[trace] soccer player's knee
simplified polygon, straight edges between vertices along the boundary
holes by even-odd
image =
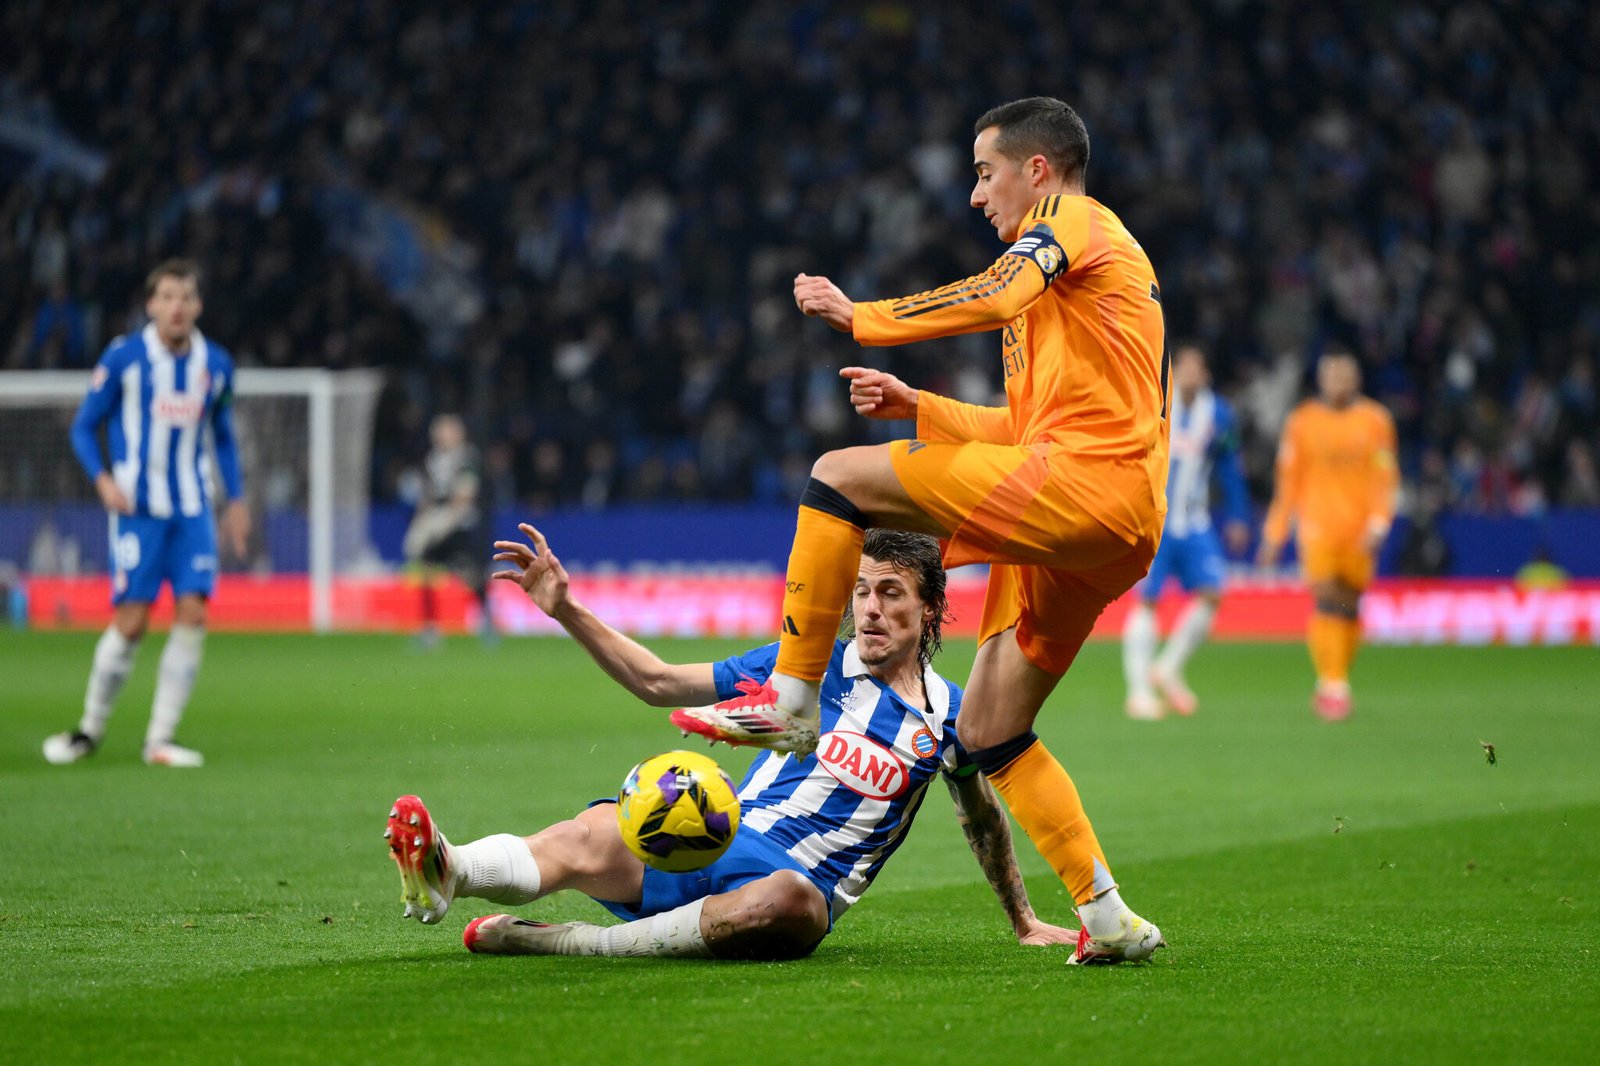
[[[802,875],[793,871],[778,871],[763,881],[761,902],[757,909],[763,926],[771,932],[785,934],[795,943],[809,945],[827,931],[828,916],[826,903],[818,889]]]
[[[963,747],[970,751],[988,748],[1009,739],[1005,725],[977,720],[976,715],[971,722],[964,716],[958,716],[956,725],[957,735]]]
[[[811,471],[811,477],[837,488],[838,482],[848,475],[848,466],[843,460],[841,451],[830,451],[824,453],[815,461]]]

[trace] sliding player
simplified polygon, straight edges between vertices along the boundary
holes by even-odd
[[[154,702],[143,749],[146,764],[196,768],[204,763],[200,753],[174,742],[201,660],[209,595],[213,592],[218,563],[205,435],[209,427],[229,504],[222,514],[222,528],[236,554],[244,554],[249,526],[231,420],[234,366],[227,352],[194,328],[202,309],[197,265],[175,258],[159,264],[146,279],[146,309],[151,321],[138,335],[117,337],[103,354],[72,426],[72,444],[110,517],[114,618],[96,645],[82,718],[75,731],[53,735],[44,742],[44,758],[55,764],[75,763],[93,753],[101,741],[117,695],[132,669],[135,654],[163,582],[171,583],[176,618],[162,653]],[[107,467],[96,435],[107,424],[112,463]]]
[[[910,388],[893,376],[860,367],[845,368],[856,410],[870,417],[916,420],[917,440],[826,453],[802,496],[783,605],[781,648],[771,681],[756,693],[715,706],[685,709],[673,717],[681,726],[724,741],[806,753],[816,744],[818,690],[867,526],[886,526],[946,538],[945,564],[992,563],[962,741],[1073,895],[1096,951],[1114,960],[1147,958],[1161,943],[1160,932],[1123,904],[1074,783],[1033,731],[1034,720],[1106,605],[1144,576],[1154,555],[1165,510],[1168,444],[1163,319],[1156,276],[1142,248],[1114,213],[1084,193],[1089,140],[1080,117],[1060,100],[1039,97],[998,106],[976,122],[974,207],[982,211],[1008,249],[985,272],[928,293],[856,304],[826,277],[798,276],[794,288],[798,307],[866,345],[894,345],[963,333],[1000,330],[1007,407],[978,407]]]
[[[1392,417],[1382,405],[1360,395],[1360,366],[1352,353],[1333,348],[1320,357],[1317,367],[1318,396],[1301,402],[1285,423],[1278,453],[1275,494],[1264,527],[1259,560],[1264,567],[1275,566],[1293,524],[1302,573],[1315,601],[1308,629],[1308,642],[1317,680],[1311,706],[1327,721],[1346,719],[1353,708],[1348,674],[1361,642],[1360,597],[1375,573],[1376,557],[1391,526],[1397,501],[1396,431]]]
[[[1219,604],[1225,572],[1225,556],[1212,523],[1210,505],[1212,474],[1221,482],[1226,511],[1223,532],[1230,552],[1242,553],[1248,545],[1248,500],[1232,408],[1210,388],[1203,350],[1193,344],[1177,347],[1173,357],[1170,461],[1168,481],[1169,511],[1160,545],[1138,600],[1128,614],[1123,633],[1124,668],[1128,689],[1126,713],[1134,719],[1160,719],[1167,708],[1185,716],[1194,714],[1199,702],[1184,678],[1186,662],[1207,636]],[[1155,654],[1158,635],[1155,607],[1169,574],[1192,596],[1159,656]]]
[[[1042,922],[1034,915],[1018,872],[1005,814],[954,736],[962,691],[931,671],[945,608],[945,575],[932,538],[877,529],[868,535],[851,603],[854,640],[836,642],[823,683],[824,746],[816,759],[764,753],[752,764],[740,788],[741,822],[730,850],[706,869],[670,875],[647,867],[622,844],[613,803],[603,802],[527,838],[504,833],[452,847],[419,799],[408,795],[395,802],[386,836],[401,870],[405,915],[432,925],[463,895],[522,905],[566,888],[587,893],[625,921],[621,925],[545,924],[500,914],[475,919],[463,933],[470,951],[489,953],[790,959],[808,955],[840,916],[857,901],[903,839],[934,775],[944,775],[971,846],[1022,944],[1074,944],[1074,932]],[[772,670],[777,648],[769,645],[719,663],[669,664],[606,624],[570,595],[567,573],[538,530],[523,524],[533,547],[518,541],[497,541],[498,558],[518,567],[494,576],[518,582],[539,608],[563,625],[603,670],[637,698],[656,706],[707,700],[757,686]],[[863,755],[885,768],[872,779],[857,772]]]

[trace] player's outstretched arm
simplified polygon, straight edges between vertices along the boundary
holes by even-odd
[[[798,307],[806,316],[820,318],[833,328],[841,332],[852,332],[855,304],[827,277],[798,274],[794,282],[794,296]]]
[[[1033,911],[1016,861],[1008,819],[991,787],[981,774],[973,773],[963,778],[945,777],[955,804],[958,821],[979,864],[1001,903],[1020,943],[1025,945],[1076,944],[1077,931],[1042,922]]]
[[[962,443],[973,441],[1009,444],[1015,443],[1008,408],[978,406],[910,387],[893,375],[872,368],[844,367],[839,375],[850,382],[850,402],[857,413],[866,417],[891,420],[905,419],[917,422],[916,436],[923,440]]]
[[[850,383],[850,401],[857,414],[871,418],[889,420],[915,420],[918,416],[920,391],[909,386],[895,376],[875,369],[862,367],[845,367],[840,370],[840,376]]]
[[[512,563],[517,569],[496,571],[492,578],[516,582],[540,609],[564,627],[606,673],[642,702],[657,707],[693,706],[713,703],[718,699],[712,663],[670,664],[605,622],[571,596],[569,575],[541,532],[528,523],[519,523],[519,528],[529,541],[496,540],[494,560]]]
[[[1048,279],[1032,259],[1007,252],[984,272],[933,290],[908,296],[854,304],[850,329],[856,341],[865,346],[890,346],[962,334],[998,330],[1032,305],[1045,291]]]

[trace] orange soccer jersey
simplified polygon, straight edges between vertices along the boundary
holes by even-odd
[[[986,272],[917,296],[855,304],[854,337],[862,345],[887,345],[1001,328],[1007,408],[980,407],[922,392],[917,435],[927,441],[971,441],[1041,447],[1064,491],[1089,514],[1129,542],[1156,538],[1164,515],[1168,441],[1165,417],[1167,373],[1160,291],[1147,255],[1113,212],[1090,197],[1060,194],[1043,198],[1025,219],[1014,243]]]
[[[1306,400],[1292,412],[1284,427],[1277,460],[1276,489],[1262,534],[1269,543],[1282,546],[1289,534],[1291,523],[1296,524],[1303,555],[1342,550],[1357,544],[1370,529],[1387,530],[1394,515],[1398,477],[1395,458],[1396,432],[1392,417],[1381,404],[1364,397],[1339,410],[1317,399]]]

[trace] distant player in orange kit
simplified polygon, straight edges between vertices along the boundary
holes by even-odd
[[[1105,607],[1147,573],[1162,530],[1168,462],[1167,363],[1160,291],[1149,258],[1116,214],[1084,193],[1089,139],[1079,115],[1058,99],[1035,97],[996,107],[975,123],[973,208],[981,210],[1008,248],[985,272],[928,292],[890,300],[854,302],[827,278],[800,274],[793,286],[798,307],[865,345],[895,345],[963,333],[999,331],[1007,406],[979,407],[911,388],[892,375],[862,367],[845,368],[855,409],[868,417],[917,420],[917,440],[828,452],[816,463],[802,499],[787,575],[780,650],[770,679],[741,698],[674,712],[679,727],[717,740],[763,746],[807,760],[817,745],[818,689],[869,526],[932,534],[946,541],[945,564],[992,563],[971,682],[973,721],[958,725],[962,742],[1071,892],[1082,921],[1076,963],[1145,960],[1163,943],[1160,930],[1123,904],[1074,783],[1033,730],[1034,720]]]
[[[1262,566],[1274,566],[1294,524],[1302,574],[1316,602],[1308,629],[1308,642],[1317,680],[1312,709],[1329,721],[1347,718],[1353,706],[1348,674],[1360,644],[1360,596],[1374,576],[1376,556],[1392,524],[1397,495],[1396,432],[1392,417],[1381,404],[1360,395],[1360,365],[1350,351],[1334,348],[1321,355],[1317,367],[1318,396],[1303,401],[1286,420],[1279,447],[1274,498],[1265,523],[1259,557]]]

